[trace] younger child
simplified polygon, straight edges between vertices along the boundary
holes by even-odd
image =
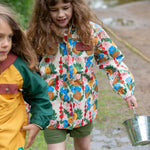
[[[48,90],[49,98],[52,103],[53,109],[53,115],[49,125],[44,132],[46,141],[48,145],[49,150],[65,150],[65,139],[68,132],[74,139],[75,150],[90,150],[90,134],[92,130],[92,121],[96,118],[97,114],[98,84],[97,84],[96,75],[94,71],[94,65],[95,63],[103,70],[107,73],[111,85],[126,101],[129,108],[132,108],[132,103],[137,108],[137,103],[134,94],[134,80],[132,74],[123,62],[123,55],[101,26],[97,24],[100,22],[95,15],[86,4],[83,0],[36,0],[36,3],[28,30],[27,36],[32,46],[40,57],[40,63],[39,67],[41,75],[48,84]]]
[[[36,70],[37,66],[37,58],[35,53],[31,47],[24,34],[24,33],[14,19],[14,17],[11,10],[4,5],[0,5],[0,150],[24,150],[26,130],[30,131],[29,132],[28,139],[25,148],[28,148],[34,142],[35,138],[38,133],[40,129],[44,129],[48,125],[51,118],[52,113],[52,109],[47,92],[47,83],[37,74],[30,70]],[[31,113],[32,115],[30,119],[30,124],[27,124],[27,116],[25,104],[24,99],[31,105]]]

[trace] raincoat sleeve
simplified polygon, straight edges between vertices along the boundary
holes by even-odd
[[[31,108],[30,113],[32,114],[30,119],[30,123],[32,123],[36,124],[44,129],[46,128],[46,127],[49,123],[51,118],[52,112],[52,106],[49,100],[47,89],[47,83],[36,73],[34,73],[30,70],[28,68],[26,64],[21,62],[21,59],[18,58],[18,62],[17,60],[16,63],[19,63],[18,68],[21,74],[22,74],[23,80],[23,96],[26,102],[31,105]]]
[[[117,47],[114,42],[113,42],[105,31],[105,30],[100,27],[101,26],[96,25],[96,27],[94,31],[96,36],[94,37],[96,42],[96,48],[94,52],[94,54],[96,62],[100,69],[104,70],[107,74],[109,81],[114,90],[125,99],[128,97],[133,95],[134,93],[135,84],[133,76],[126,65],[123,61],[124,56],[123,55],[119,49]]]

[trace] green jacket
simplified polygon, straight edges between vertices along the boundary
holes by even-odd
[[[37,73],[33,73],[27,66],[23,60],[19,57],[15,56],[14,54],[10,53],[7,58],[4,62],[0,64],[0,76],[1,74],[0,81],[0,95],[3,99],[7,94],[7,97],[12,96],[11,99],[12,100],[20,99],[24,99],[27,103],[31,105],[31,111],[30,109],[31,114],[30,123],[34,123],[40,126],[44,129],[45,129],[47,125],[48,125],[51,118],[52,112],[52,106],[49,100],[49,98],[47,92],[47,84]]]

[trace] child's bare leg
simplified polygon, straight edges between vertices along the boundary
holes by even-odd
[[[53,144],[48,144],[48,150],[65,150],[65,140],[64,142]]]
[[[74,144],[75,150],[90,150],[90,135],[87,136],[78,138],[74,138]]]

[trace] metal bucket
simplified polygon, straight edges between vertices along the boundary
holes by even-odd
[[[134,115],[134,117],[123,122],[124,127],[125,126],[131,141],[132,145],[134,146],[141,145],[145,145],[150,144],[150,116],[138,116],[135,111],[133,107]]]

